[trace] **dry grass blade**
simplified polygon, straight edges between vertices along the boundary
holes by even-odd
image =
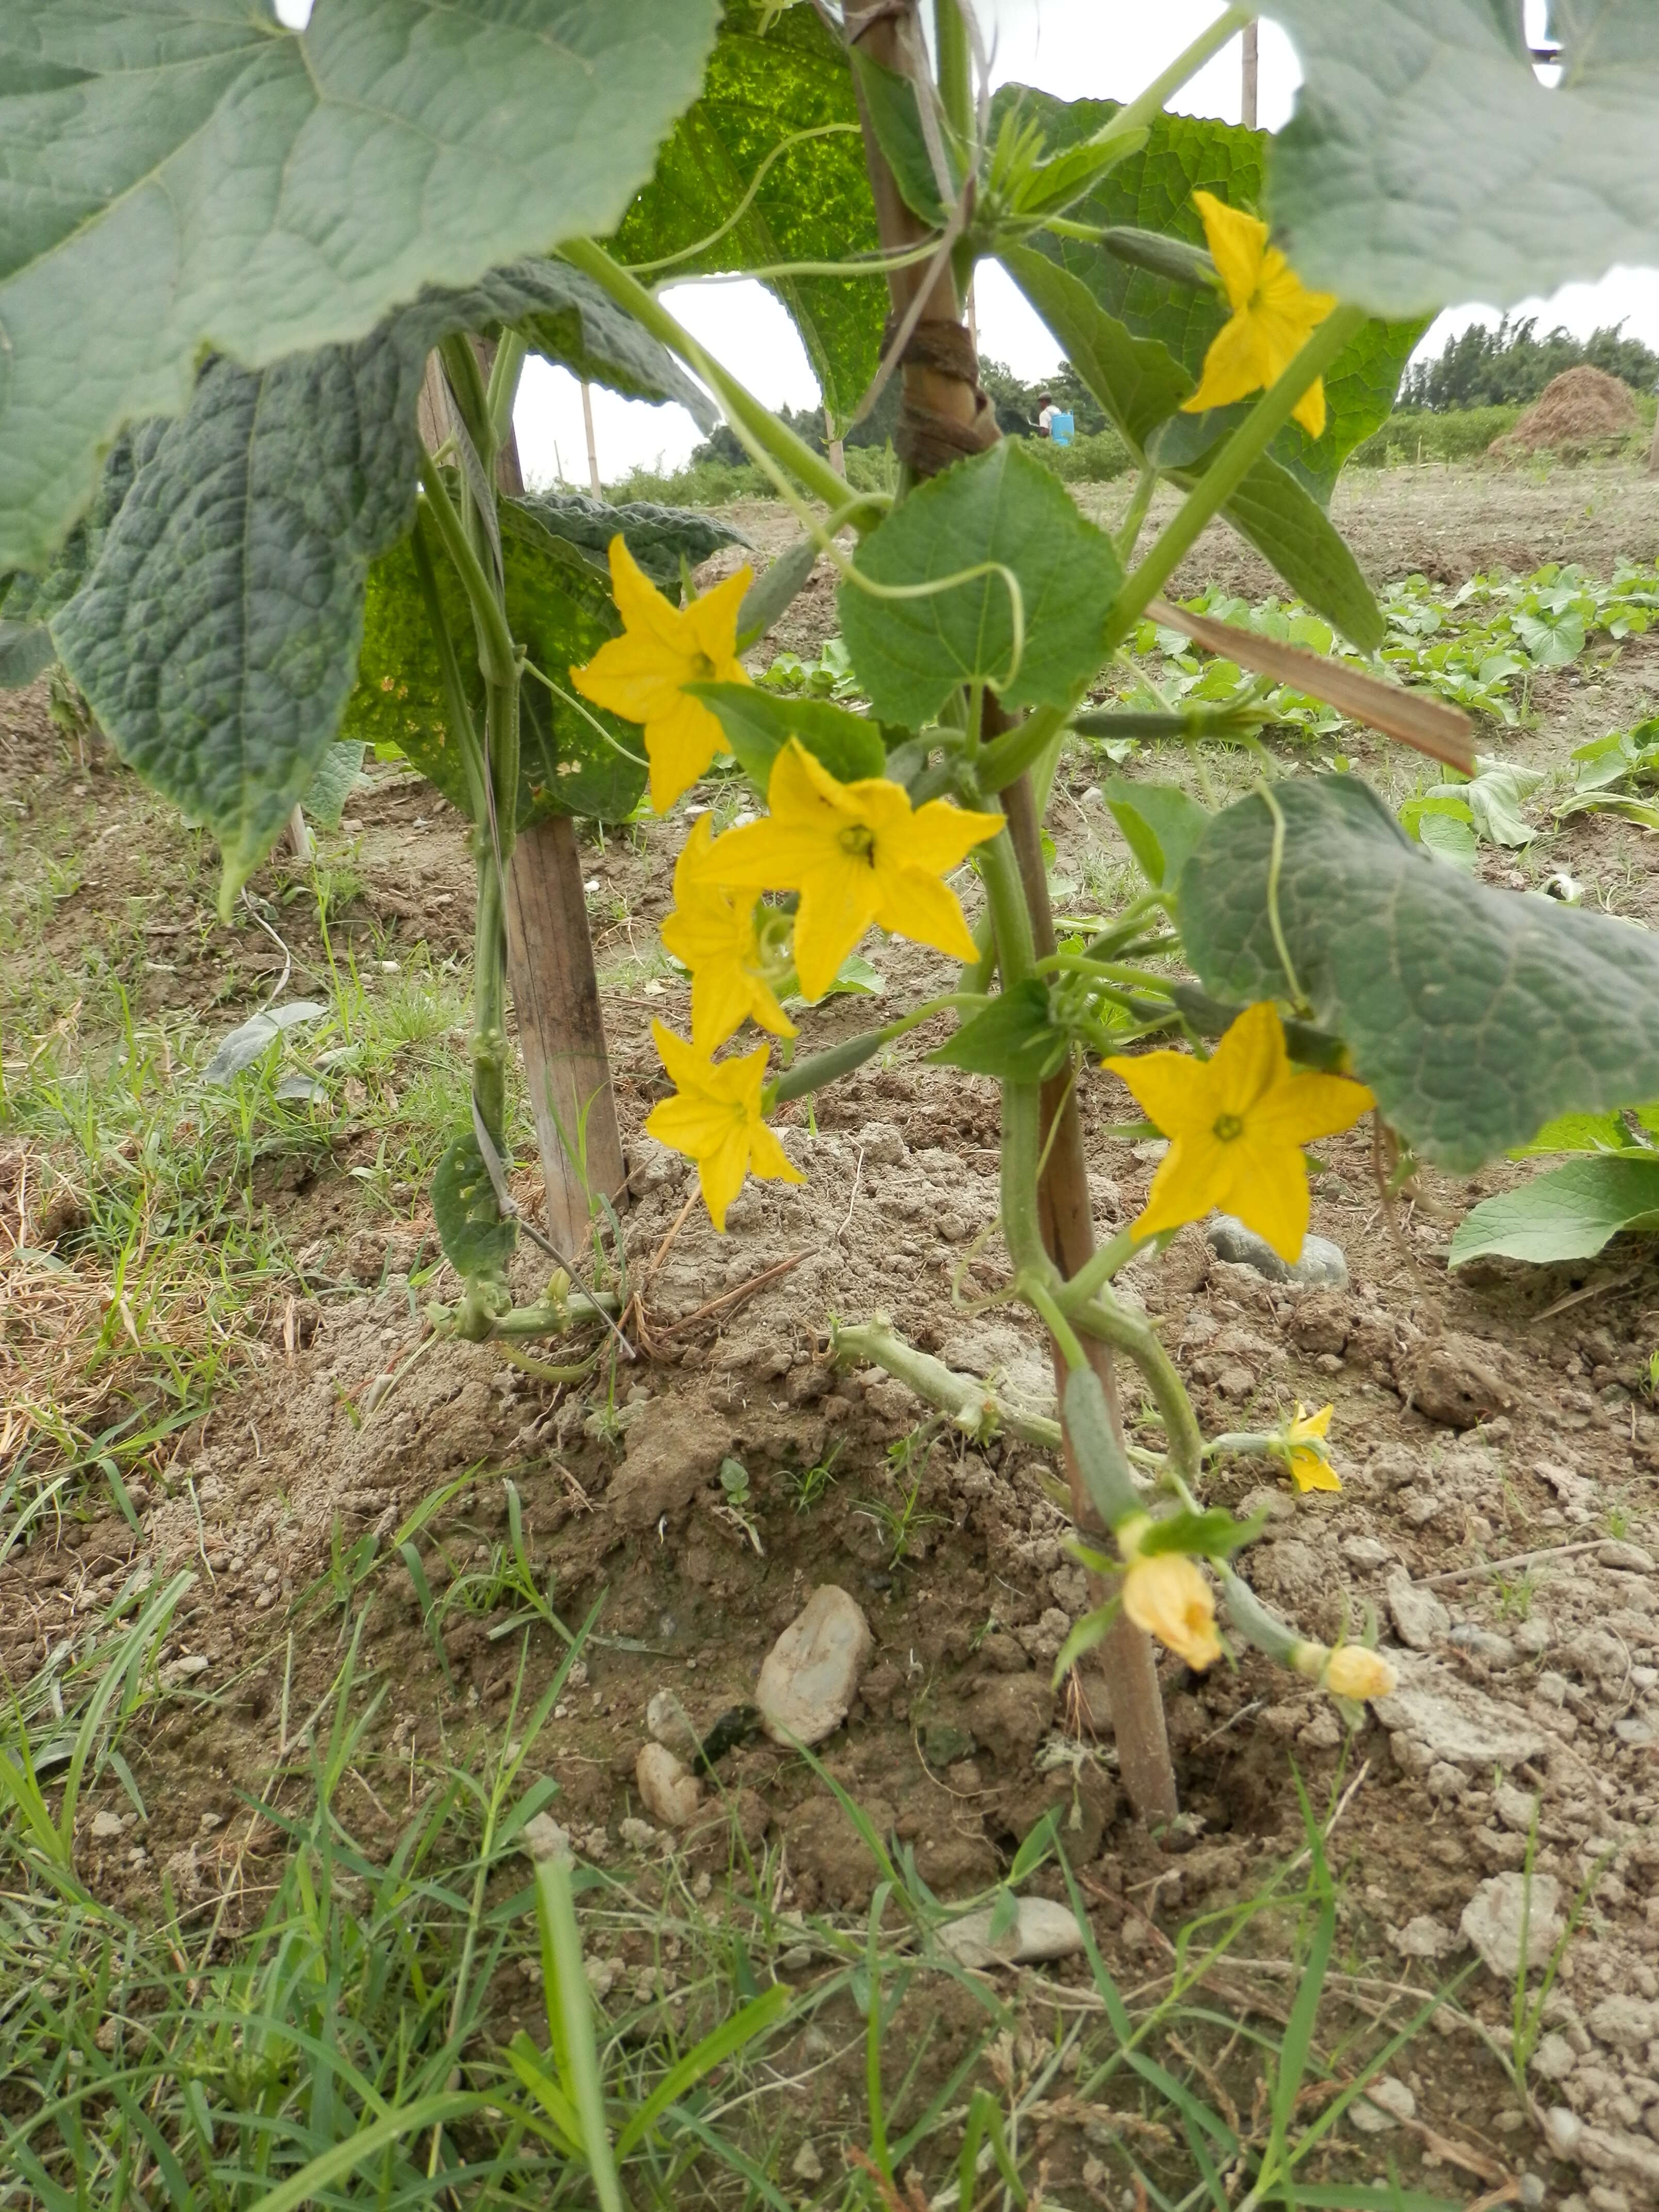
[[[1261,636],[1256,633],[1176,607],[1163,599],[1153,599],[1146,610],[1152,620],[1182,633],[1206,649],[1328,702],[1351,717],[1468,775],[1476,773],[1470,725],[1465,714],[1442,702],[1382,681],[1333,658]]]

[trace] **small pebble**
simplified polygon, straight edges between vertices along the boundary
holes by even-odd
[[[1304,1239],[1301,1254],[1294,1264],[1285,1263],[1266,1241],[1234,1217],[1219,1213],[1206,1226],[1205,1239],[1218,1260],[1247,1267],[1270,1281],[1346,1288],[1349,1280],[1346,1260],[1340,1248],[1328,1239],[1310,1234]]]
[[[1349,2108],[1348,2116],[1356,2130],[1365,2134],[1384,2133],[1416,2117],[1416,2100],[1411,2089],[1396,2077],[1383,2075],[1371,2081]]]
[[[684,1768],[679,1760],[662,1745],[653,1742],[641,1747],[635,1765],[635,1782],[647,1810],[665,1826],[677,1829],[688,1826],[696,1816],[702,1802],[702,1783]]]

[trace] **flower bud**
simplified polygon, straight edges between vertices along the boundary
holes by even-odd
[[[1206,1580],[1191,1559],[1176,1553],[1133,1558],[1123,1579],[1123,1605],[1129,1618],[1199,1671],[1207,1668],[1220,1655],[1222,1647],[1215,1627],[1213,1595]]]
[[[1322,1686],[1329,1693],[1358,1701],[1392,1695],[1398,1686],[1398,1673],[1391,1662],[1377,1652],[1364,1645],[1350,1644],[1340,1646],[1332,1653],[1324,1673]]]

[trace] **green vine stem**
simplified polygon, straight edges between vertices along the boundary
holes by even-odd
[[[952,1370],[933,1356],[921,1352],[896,1334],[886,1316],[877,1315],[868,1323],[831,1325],[831,1355],[841,1362],[860,1360],[879,1367],[910,1389],[923,1402],[944,1413],[971,1439],[985,1443],[1000,1432],[1047,1449],[1057,1449],[1061,1441],[1060,1423],[1050,1418],[1022,1413],[1006,1402],[988,1382]]]

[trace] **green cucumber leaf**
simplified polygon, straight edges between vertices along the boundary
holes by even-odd
[[[1045,1081],[1064,1065],[1071,1045],[1067,1032],[1053,1021],[1048,991],[1040,981],[1029,978],[994,998],[988,1007],[969,1017],[952,1037],[928,1056],[932,1062],[1008,1081],[1028,1083]]]
[[[1136,337],[1124,324],[1098,304],[1084,282],[1042,252],[1026,246],[1004,248],[998,258],[1065,351],[1065,355],[1119,430],[1133,447],[1144,449],[1152,434],[1194,389],[1194,379],[1159,339]]]
[[[641,570],[678,603],[682,559],[695,568],[717,550],[733,545],[750,547],[752,542],[741,529],[717,519],[707,509],[675,507],[648,501],[612,503],[573,489],[526,493],[520,503],[548,531],[577,546],[602,566],[606,564],[610,542],[619,533]]]
[[[645,784],[644,750],[640,729],[580,698],[569,681],[569,668],[584,663],[621,629],[605,574],[577,547],[544,526],[536,501],[501,501],[500,512],[508,623],[536,667],[561,687],[561,698],[527,670],[520,688],[520,781],[514,819],[519,830],[550,814],[566,813],[619,822],[633,813]],[[368,577],[363,638],[356,682],[345,707],[342,732],[380,747],[395,746],[465,815],[472,811],[465,770],[448,728],[439,660],[408,539],[376,561]],[[434,560],[445,619],[477,727],[482,729],[484,703],[470,608],[452,567]]]
[[[1328,519],[1323,508],[1290,471],[1266,455],[1255,463],[1222,511],[1226,519],[1265,557],[1297,595],[1325,617],[1364,653],[1375,653],[1386,636],[1385,620],[1348,544]],[[1182,474],[1176,477],[1183,485],[1197,480]]]
[[[50,631],[44,623],[14,621],[0,617],[0,690],[22,690],[56,659],[56,651]]]
[[[933,227],[943,227],[949,213],[930,157],[914,88],[908,79],[888,69],[854,46],[850,58],[865,112],[902,199],[912,212]]]
[[[1619,1112],[1601,1115],[1568,1114],[1558,1117],[1537,1133],[1528,1144],[1510,1149],[1509,1158],[1517,1160],[1530,1157],[1577,1153],[1596,1156],[1628,1152],[1642,1156],[1644,1149],[1637,1143]]]
[[[1481,1200],[1457,1226],[1451,1243],[1449,1263],[1454,1268],[1479,1257],[1502,1256],[1542,1263],[1592,1257],[1621,1231],[1659,1229],[1659,1158],[1609,1156],[1580,1159],[1540,1175],[1517,1190]]]
[[[58,650],[121,757],[187,814],[209,824],[222,849],[222,908],[264,857],[336,735],[358,668],[368,568],[406,535],[414,514],[417,459],[416,408],[428,349],[450,331],[508,325],[545,310],[580,322],[591,362],[614,361],[617,377],[637,387],[646,363],[659,362],[659,388],[673,386],[666,355],[586,278],[561,262],[526,262],[495,272],[464,293],[424,295],[360,343],[295,355],[257,372],[217,359],[203,370],[187,414],[162,428],[110,521],[82,588],[52,618]],[[477,644],[467,644],[462,665],[476,668]]]
[[[839,261],[880,249],[852,77],[845,50],[809,5],[776,10],[763,0],[728,0],[701,93],[663,145],[653,179],[635,198],[613,242],[618,258],[659,282],[653,263],[674,257],[660,280],[805,261]],[[888,295],[880,277],[787,276],[763,280],[791,314],[832,416],[845,423],[878,367]],[[793,136],[840,127],[794,144],[760,175],[765,159]],[[735,223],[729,220],[758,178],[757,188]]]
[[[1140,1555],[1178,1554],[1218,1559],[1227,1559],[1236,1551],[1255,1540],[1267,1521],[1265,1513],[1242,1522],[1222,1508],[1200,1511],[1182,1509],[1155,1519],[1151,1528],[1139,1540],[1138,1551]]]
[[[1003,440],[985,453],[957,464],[911,494],[861,543],[854,557],[859,574],[880,585],[913,586],[994,562],[1012,572],[1020,589],[1025,635],[1017,669],[1012,595],[1003,574],[991,572],[924,596],[884,599],[846,580],[838,591],[842,636],[878,718],[914,727],[933,718],[958,685],[976,681],[994,686],[1006,707],[1068,703],[1074,687],[1100,665],[1104,623],[1122,579],[1111,539],[1081,515],[1064,487],[1017,441]]]
[[[1550,27],[1561,41],[1562,80],[1553,90],[1538,82],[1518,8],[1486,0],[1275,0],[1268,11],[1291,36],[1304,76],[1293,118],[1274,141],[1272,214],[1303,279],[1386,314],[1419,314],[1471,297],[1503,306],[1600,276],[1617,263],[1650,263],[1659,224],[1659,173],[1652,161],[1651,121],[1659,100],[1659,11],[1624,0],[1569,0],[1551,9]]]
[[[825,702],[783,699],[754,686],[739,684],[693,683],[684,688],[706,702],[720,720],[730,751],[763,799],[777,755],[793,736],[838,781],[847,783],[884,775],[887,763],[886,749],[878,725]]]
[[[128,422],[186,408],[204,355],[216,351],[254,371],[297,353],[356,343],[428,284],[457,288],[558,239],[608,231],[623,216],[672,120],[696,94],[719,19],[716,0],[319,0],[304,31],[283,28],[268,6],[228,0],[83,0],[70,8],[0,0],[6,158],[0,173],[0,325],[6,332],[6,375],[0,387],[0,568],[40,568],[95,490],[100,455]]]
[[[446,1258],[459,1274],[465,1278],[502,1275],[516,1246],[516,1224],[501,1217],[487,1167],[475,1137],[469,1133],[453,1141],[439,1160],[431,1185],[433,1215]]]
[[[1189,854],[1212,819],[1209,812],[1176,787],[1140,783],[1121,777],[1110,777],[1101,787],[1104,799],[1140,870],[1155,890],[1174,886]]]
[[[1596,1112],[1659,1095],[1659,936],[1607,915],[1492,887],[1431,860],[1412,844],[1374,792],[1351,775],[1286,778],[1273,789],[1285,828],[1277,894],[1279,928],[1297,980],[1285,975],[1267,902],[1275,822],[1257,793],[1214,817],[1177,884],[1184,945],[1201,982],[1218,998],[1243,1002],[1305,997],[1315,1022],[1347,1041],[1356,1075],[1374,1091],[1383,1115],[1425,1158],[1458,1172],[1523,1143],[1563,1112]]]
[[[366,743],[348,740],[333,743],[325,752],[302,800],[307,813],[316,824],[331,831],[338,828],[347,799],[357,783],[368,749]]]

